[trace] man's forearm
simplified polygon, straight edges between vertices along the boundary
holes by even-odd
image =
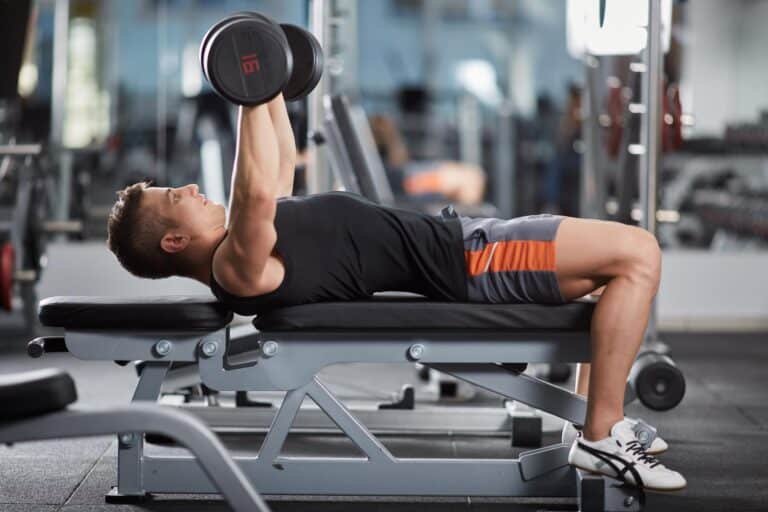
[[[251,197],[277,197],[280,184],[280,157],[278,149],[278,140],[267,105],[261,105],[252,108],[240,107],[238,114],[238,131],[234,170],[232,181],[231,201],[235,201],[238,197],[242,198]]]
[[[267,104],[277,140],[277,144],[280,162],[279,167],[279,174],[278,197],[292,195],[294,176],[297,156],[295,139],[284,100],[283,95],[280,94]]]

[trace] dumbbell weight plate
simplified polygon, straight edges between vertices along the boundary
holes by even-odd
[[[277,94],[290,75],[292,60],[287,39],[277,23],[262,14],[250,12],[242,12],[226,20],[207,39],[203,52],[203,72],[217,93],[229,101],[239,104],[248,105],[260,104],[270,100]],[[210,71],[212,67],[216,67],[212,77]]]
[[[236,19],[249,18],[257,18],[276,25],[275,21],[263,14],[253,11],[240,11],[224,18],[213,25],[205,34],[202,39],[199,51],[200,65],[206,79],[209,80],[207,73],[205,59],[204,57],[211,38],[219,29],[229,22]],[[288,42],[286,38],[286,44]]]
[[[10,242],[4,242],[0,248],[0,307],[7,311],[12,311],[13,284],[13,279],[15,264],[15,252],[13,246]]]
[[[269,101],[282,91],[291,75],[292,63],[291,54],[284,35],[278,27],[255,17],[233,19],[223,25],[211,36],[204,52],[204,71],[215,91],[227,100],[240,105],[258,105]]]
[[[512,418],[511,446],[516,447],[525,447],[534,448],[542,446],[543,434],[543,421],[541,416],[521,416]]]
[[[685,394],[685,378],[672,359],[665,355],[652,352],[648,352],[639,356],[630,373],[629,380],[637,396],[644,405],[652,410],[663,411],[676,407],[682,400]]]
[[[312,33],[298,26],[289,24],[280,24],[287,38],[293,58],[293,72],[283,92],[286,101],[292,101],[300,99],[309,94],[317,85],[322,76],[323,66],[323,54],[321,46]]]
[[[21,257],[19,263],[20,268],[31,270],[37,275],[41,275],[47,251],[48,234],[45,229],[45,220],[48,215],[47,200],[45,196],[44,183],[37,181],[31,189],[30,203],[37,206],[29,209],[26,226],[26,231],[23,235]]]
[[[226,24],[233,20],[250,16],[250,14],[246,12],[238,12],[215,23],[204,35],[201,42],[199,50],[199,56],[201,68],[206,79],[209,80],[207,73],[205,61],[205,55],[207,51],[208,44],[213,34]]]

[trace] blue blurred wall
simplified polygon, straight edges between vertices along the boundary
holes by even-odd
[[[508,92],[505,58],[511,53],[515,56],[516,66],[512,87],[521,113],[530,113],[537,94],[544,93],[561,102],[567,81],[581,81],[581,65],[567,54],[565,47],[565,2],[561,0],[509,0],[515,15],[497,19],[491,10],[470,19],[445,18],[438,21],[433,46],[436,50],[431,77],[442,98],[451,98],[461,91],[455,77],[456,64],[466,59],[484,59],[496,66],[501,88]],[[156,110],[159,78],[159,41],[163,40],[166,51],[162,64],[168,101],[172,105],[179,93],[182,48],[186,44],[197,45],[202,35],[213,22],[230,13],[241,10],[260,10],[282,21],[305,24],[307,17],[307,0],[104,0],[103,6],[109,14],[109,24],[104,34],[104,60],[112,66],[123,97],[138,103],[138,107],[124,114],[137,119],[152,119]],[[358,0],[358,85],[363,92],[386,102],[398,87],[407,83],[423,83],[425,79],[424,22],[417,9],[398,10],[395,0]],[[158,21],[159,6],[163,6],[166,21],[161,30]],[[52,29],[52,23],[45,22],[39,29],[43,33]]]
[[[564,98],[565,86],[569,81],[581,81],[582,68],[580,63],[568,55],[566,49],[565,2],[561,0],[519,0],[515,2],[514,16],[498,20],[491,12],[489,16],[477,15],[472,19],[442,19],[435,30],[434,47],[437,51],[433,82],[438,84],[440,92],[450,95],[458,92],[460,87],[455,78],[455,68],[460,61],[470,59],[484,59],[495,65],[502,86],[506,92],[507,65],[504,61],[511,52],[522,60],[516,65],[512,88],[523,93],[518,106],[524,111],[533,107],[537,93],[546,93],[559,102]],[[388,95],[402,82],[422,82],[426,79],[423,37],[423,21],[416,11],[408,11],[407,15],[397,9],[392,1],[359,1],[359,84],[363,91],[375,96]]]

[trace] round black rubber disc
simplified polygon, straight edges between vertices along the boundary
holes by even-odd
[[[292,65],[291,53],[286,44],[285,36],[277,26],[254,17],[246,17],[233,19],[221,26],[210,36],[204,56],[204,69],[214,90],[227,100],[240,105],[257,105],[267,102],[281,92],[291,75]]]
[[[236,19],[245,18],[257,18],[277,26],[277,23],[266,15],[253,11],[241,11],[232,14],[215,23],[204,35],[201,41],[199,52],[200,62],[205,78],[208,79],[205,60],[205,56],[209,42],[214,33],[226,24]],[[287,37],[285,41],[287,45]]]
[[[322,75],[323,67],[323,55],[321,46],[313,34],[303,28],[289,24],[280,24],[286,36],[293,56],[293,71],[290,78],[283,91],[285,100],[290,101],[301,99],[310,93],[317,85]]]
[[[250,17],[252,14],[245,12],[238,12],[223,19],[214,24],[204,35],[201,41],[199,51],[200,63],[205,77],[209,80],[206,70],[205,59],[205,55],[207,48],[209,42],[214,33],[229,22],[239,18]]]

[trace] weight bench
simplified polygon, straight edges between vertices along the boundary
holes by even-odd
[[[120,432],[119,439],[124,443],[145,432],[161,434],[174,439],[194,453],[200,469],[237,512],[268,512],[269,509],[218,439],[200,420],[189,414],[170,408],[147,404],[140,404],[105,410],[90,411],[66,409],[78,399],[74,381],[68,373],[53,368],[26,372],[0,375],[0,442],[9,444],[27,441],[93,436]]]
[[[277,309],[255,317],[257,340],[248,350],[233,346],[229,326],[233,314],[212,298],[164,297],[141,299],[98,297],[53,297],[41,302],[39,315],[42,325],[66,329],[63,339],[36,339],[29,347],[38,353],[64,350],[83,360],[146,361],[132,401],[156,401],[171,364],[196,364],[203,385],[219,391],[285,391],[285,397],[256,456],[234,458],[264,494],[303,495],[506,497],[572,498],[583,511],[641,510],[644,499],[642,490],[621,485],[615,480],[578,472],[567,464],[568,445],[557,444],[522,453],[518,458],[498,459],[468,458],[397,458],[328,388],[317,375],[326,366],[348,363],[409,363],[418,362],[486,390],[583,425],[587,405],[583,398],[524,373],[525,363],[590,361],[590,323],[595,303],[576,302],[558,306],[443,303],[417,299],[374,298],[368,301],[312,304]],[[111,493],[113,499],[142,497],[149,493],[210,493],[216,489],[191,456],[147,456],[141,435],[119,444],[117,488]],[[315,402],[361,451],[362,456],[288,457],[280,453],[305,396]]]

